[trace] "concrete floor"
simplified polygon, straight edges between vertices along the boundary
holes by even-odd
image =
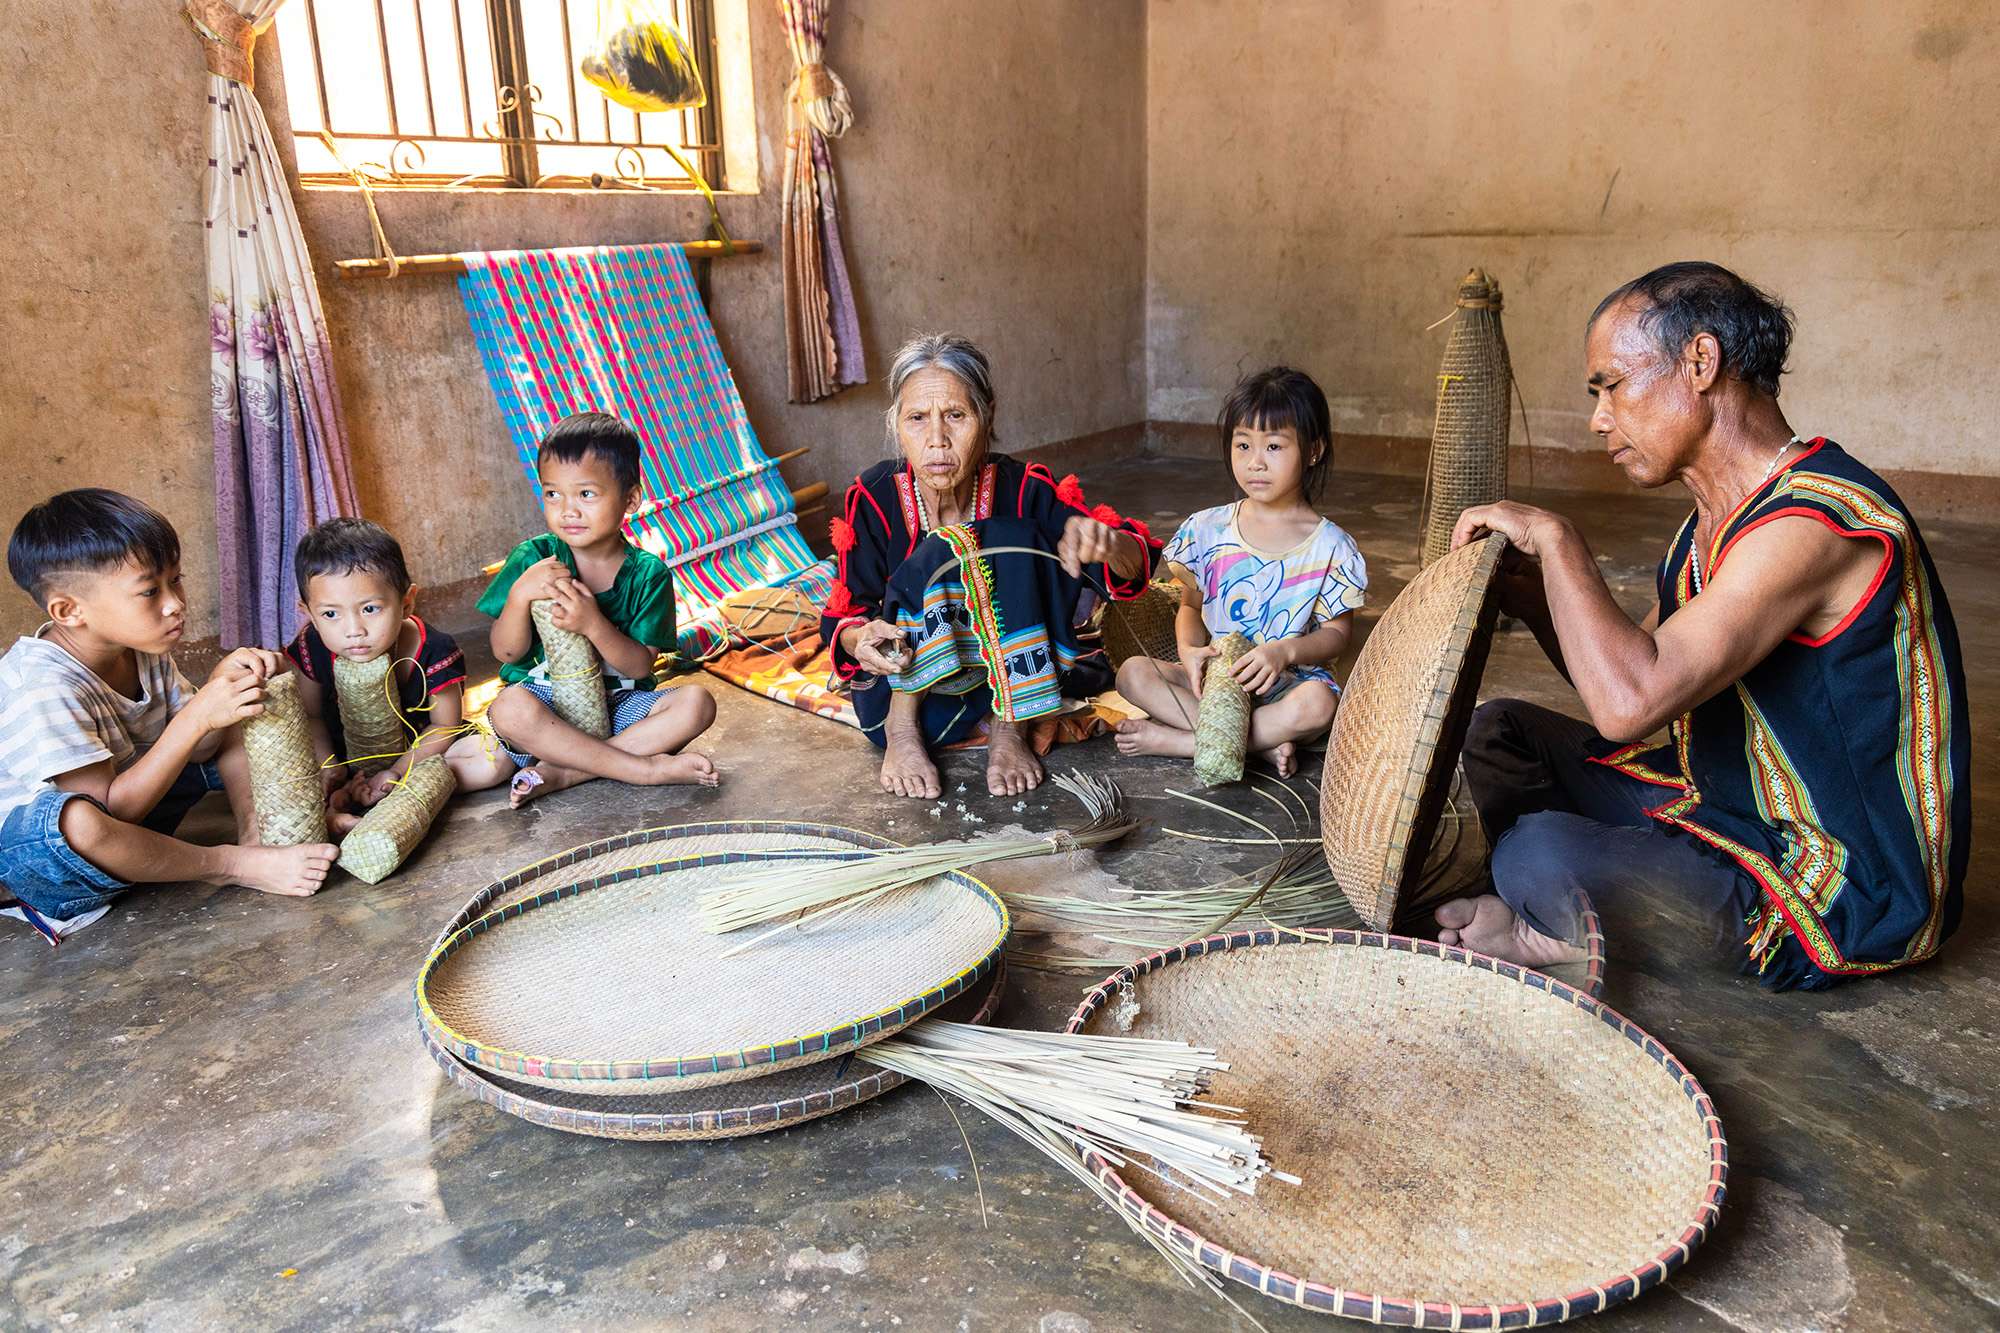
[[[965,1113],[992,1216],[982,1230],[963,1145],[938,1096],[916,1088],[787,1132],[706,1146],[613,1144],[536,1128],[478,1104],[443,1082],[412,1034],[410,980],[436,928],[483,882],[551,851],[648,823],[793,815],[921,838],[938,826],[873,791],[874,753],[859,735],[710,681],[722,708],[706,744],[727,775],[720,791],[645,791],[598,783],[511,814],[492,792],[461,801],[407,870],[373,890],[349,880],[303,903],[198,887],[139,894],[55,953],[23,928],[0,931],[0,1327],[480,1328],[526,1324],[757,1328],[793,1321],[814,1326],[1056,1330],[1248,1327],[1222,1304],[1192,1293],[1083,1190],[1001,1130]],[[1599,1328],[1780,1330],[2000,1326],[2000,1236],[1990,1183],[2000,1168],[2000,1085],[1987,1049],[2000,1029],[2000,952],[1995,943],[1995,802],[1980,805],[1966,922],[1938,964],[1816,995],[1769,995],[1709,963],[1669,905],[1641,900],[1610,909],[1608,1001],[1671,1044],[1714,1094],[1731,1140],[1731,1191],[1720,1232],[1671,1285],[1599,1319]],[[2000,530],[1938,526],[1931,531],[1971,662],[1982,790],[2000,769],[1987,725],[1995,693]],[[1629,608],[1650,600],[1650,567],[1683,510],[1676,499],[1541,496],[1581,519]],[[1327,504],[1369,553],[1378,608],[1411,574],[1417,486],[1407,479],[1339,475]],[[1215,465],[1157,459],[1089,469],[1093,493],[1168,530],[1186,509],[1226,498]],[[1120,761],[1104,739],[1058,754],[1057,763],[1114,769],[1143,812],[1226,833],[1228,821],[1159,797],[1186,770],[1163,761]],[[1523,632],[1497,643],[1483,691],[1571,701]],[[1066,796],[1044,789],[1020,815],[981,795],[979,755],[949,757],[946,777],[989,822],[1045,828],[1071,817]],[[1059,1025],[1083,982],[1016,972],[1001,1019],[1019,1027]],[[1189,863],[1189,845],[1149,831],[1102,858],[1104,869],[1132,883]],[[1239,1298],[1271,1329],[1323,1327],[1319,1320],[1242,1293]],[[1204,848],[1201,869],[1248,868],[1256,852]]]

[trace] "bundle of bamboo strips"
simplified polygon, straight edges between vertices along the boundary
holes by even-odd
[[[992,838],[881,849],[848,859],[828,860],[822,852],[801,852],[798,857],[775,856],[760,868],[700,891],[697,906],[707,932],[721,934],[798,915],[781,930],[844,914],[894,890],[996,861],[1078,850],[1115,841],[1138,828],[1138,820],[1126,812],[1122,791],[1115,782],[1074,773],[1054,777],[1055,783],[1083,803],[1091,818],[1083,825],[1044,836]],[[721,954],[727,958],[769,937],[766,933]]]

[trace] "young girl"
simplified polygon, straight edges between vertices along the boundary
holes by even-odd
[[[1353,539],[1312,507],[1331,461],[1330,420],[1325,395],[1307,374],[1278,366],[1246,377],[1231,391],[1218,418],[1221,441],[1242,500],[1196,513],[1182,525],[1162,555],[1183,590],[1176,626],[1180,663],[1128,658],[1118,673],[1117,689],[1151,716],[1119,724],[1117,742],[1121,753],[1191,756],[1205,664],[1216,652],[1211,641],[1237,631],[1254,646],[1236,661],[1232,674],[1254,697],[1249,744],[1287,777],[1296,769],[1296,742],[1325,731],[1334,715],[1339,688],[1328,669],[1348,644],[1352,613],[1364,600],[1367,570]]]

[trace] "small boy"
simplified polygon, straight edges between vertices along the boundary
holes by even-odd
[[[262,711],[266,680],[285,668],[278,654],[246,647],[229,654],[196,692],[169,655],[186,627],[178,535],[162,515],[127,495],[96,488],[64,492],[30,509],[11,535],[7,556],[11,576],[44,610],[48,621],[0,657],[0,696],[8,701],[0,722],[0,877],[21,905],[54,922],[95,911],[134,885],[188,881],[239,885],[286,896],[309,896],[321,886],[337,852],[331,844],[256,847],[247,765],[235,724]],[[226,789],[242,845],[202,847],[168,836],[203,794]]]
[[[463,718],[464,654],[450,634],[428,626],[414,614],[415,593],[399,543],[381,526],[361,519],[337,517],[305,533],[295,553],[295,574],[308,622],[285,651],[298,676],[298,690],[320,760],[331,832],[343,835],[360,820],[356,811],[376,805],[417,762],[448,751]],[[360,664],[373,661],[392,653],[403,747],[393,763],[371,776],[347,767],[373,757],[353,753],[347,742],[335,687],[335,656]]]
[[[448,754],[462,790],[477,790],[510,779],[510,804],[518,807],[531,799],[599,776],[641,785],[720,782],[714,765],[705,755],[681,751],[714,720],[714,700],[699,686],[657,689],[652,668],[658,652],[675,641],[672,573],[663,561],[626,541],[622,523],[641,501],[640,440],[630,426],[611,414],[585,411],[552,426],[539,445],[537,469],[548,532],[517,545],[480,600],[479,610],[495,619],[490,643],[505,686],[486,714],[500,745],[469,735],[454,744]],[[530,604],[551,598],[553,624],[588,638],[602,661],[613,733],[608,741],[592,737],[556,716],[543,650],[532,624]]]

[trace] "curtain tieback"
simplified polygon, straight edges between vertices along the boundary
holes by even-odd
[[[253,51],[257,29],[226,0],[185,0],[185,12],[203,40],[203,51],[207,68],[213,73],[248,87],[253,87]]]
[[[800,66],[791,89],[792,100],[812,126],[828,137],[837,138],[851,126],[852,108],[844,83],[822,62],[815,61]]]

